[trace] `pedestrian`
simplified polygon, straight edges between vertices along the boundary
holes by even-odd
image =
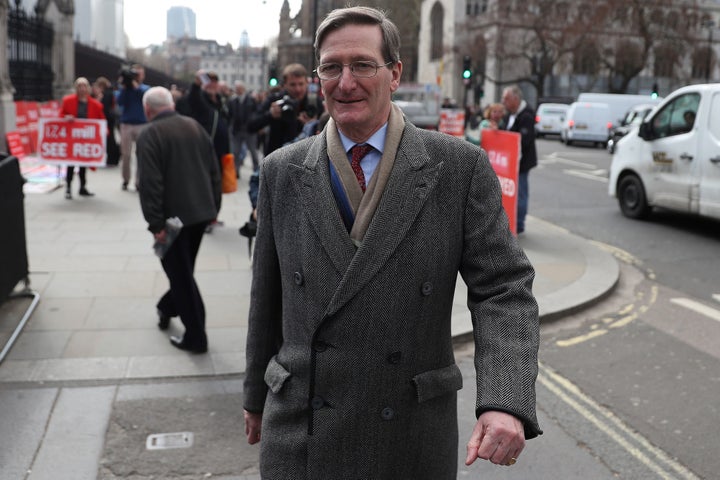
[[[480,129],[492,129],[496,130],[502,127],[505,114],[505,108],[503,104],[499,103],[493,103],[485,108],[483,116],[484,117],[480,124]]]
[[[451,324],[455,286],[459,271],[468,286],[468,302],[474,327],[477,398],[475,427],[467,445],[467,465],[481,457],[501,466],[516,463],[527,439],[541,434],[536,418],[535,387],[539,335],[537,304],[531,292],[534,270],[511,232],[501,202],[501,187],[484,151],[458,138],[414,127],[390,100],[402,77],[399,30],[382,12],[365,6],[333,10],[320,24],[315,37],[317,72],[331,118],[321,133],[273,152],[261,165],[244,387],[245,431],[249,444],[260,442],[260,473],[263,478],[324,479],[338,478],[455,480],[458,454],[457,392],[462,386],[462,375],[454,359]]]
[[[190,116],[200,123],[212,139],[219,169],[222,171],[222,160],[224,156],[231,152],[230,133],[230,114],[226,99],[222,93],[222,84],[219,80],[217,73],[210,71],[198,70],[188,93],[188,105],[190,109]],[[206,226],[206,233],[212,233],[214,226],[223,226],[223,222],[215,218]],[[221,206],[218,205],[218,212]]]
[[[318,119],[323,112],[323,105],[322,100],[316,93],[309,93],[308,86],[307,70],[303,65],[295,63],[286,66],[283,70],[283,88],[270,94],[259,106],[248,124],[248,131],[257,132],[265,127],[269,127],[266,146],[264,151],[266,155],[283,146],[294,141],[301,133],[306,123]]]
[[[172,317],[179,316],[185,328],[183,337],[170,336],[172,346],[194,353],[205,353],[209,349],[205,328],[205,310],[202,297],[194,277],[195,261],[206,226],[217,215],[221,194],[221,178],[211,139],[200,124],[193,119],[175,112],[172,94],[163,87],[152,87],[143,96],[144,112],[150,122],[140,134],[137,141],[138,177],[138,189],[143,215],[156,241],[162,243],[167,241],[166,220],[177,216],[184,225],[160,261],[171,286],[158,302],[159,328],[166,331]]]
[[[132,170],[131,166],[133,147],[143,127],[147,121],[143,109],[142,99],[145,92],[150,88],[144,83],[145,73],[144,67],[139,64],[134,64],[129,68],[125,68],[121,70],[117,103],[121,111],[120,121],[121,155],[120,161],[121,165],[122,185],[122,190],[128,190],[129,183],[132,177]]]
[[[517,234],[523,233],[525,229],[525,220],[528,209],[529,199],[529,171],[537,165],[537,157],[535,139],[535,113],[523,98],[521,89],[516,85],[512,85],[505,88],[502,95],[502,102],[508,113],[504,121],[506,130],[517,132],[521,134],[521,150],[518,181],[517,226]]]
[[[259,170],[259,158],[257,148],[257,133],[248,131],[248,122],[257,109],[257,105],[251,92],[247,92],[244,83],[238,80],[235,84],[235,95],[230,101],[229,106],[231,121],[232,147],[238,178],[240,178],[240,169],[243,165],[245,156],[249,152],[252,160],[253,171]]]
[[[106,150],[107,157],[106,160],[106,165],[114,166],[118,165],[120,157],[120,149],[117,143],[115,133],[117,126],[117,109],[115,97],[111,82],[105,77],[102,76],[97,78],[93,84],[94,97],[103,104],[103,112],[107,121]]]
[[[89,81],[84,77],[79,77],[74,81],[75,93],[63,97],[61,104],[61,115],[70,120],[75,118],[84,119],[106,119],[103,110],[103,105],[91,96],[91,87]],[[80,181],[80,188],[78,192],[80,196],[93,196],[94,194],[87,189],[86,168],[81,166],[77,168]],[[68,166],[66,170],[66,188],[65,199],[72,200],[71,186],[74,175],[75,166]]]

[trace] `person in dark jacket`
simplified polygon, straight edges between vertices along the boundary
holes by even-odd
[[[171,286],[157,304],[160,330],[168,329],[170,317],[179,316],[186,330],[182,337],[170,336],[172,346],[194,353],[205,353],[209,349],[205,328],[205,307],[194,277],[195,261],[206,226],[216,217],[221,197],[221,180],[219,167],[210,137],[200,124],[193,119],[176,113],[171,93],[163,87],[152,87],[143,98],[144,111],[150,122],[137,139],[138,177],[138,189],[143,214],[157,243],[167,243],[166,219],[178,217],[183,225],[177,238],[171,243],[161,261]]]
[[[275,150],[295,140],[301,133],[306,123],[318,119],[324,110],[321,100],[317,94],[308,94],[308,86],[307,71],[303,65],[297,63],[286,66],[283,71],[283,89],[268,96],[259,107],[248,123],[247,128],[248,132],[255,132],[269,125],[269,132],[265,149],[266,156]]]
[[[518,184],[517,229],[517,233],[523,233],[525,228],[525,218],[528,210],[529,194],[529,171],[537,165],[537,157],[535,139],[535,113],[523,99],[521,89],[516,85],[505,87],[502,97],[502,102],[508,112],[504,122],[507,130],[521,133],[521,151]]]

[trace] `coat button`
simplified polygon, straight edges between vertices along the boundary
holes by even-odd
[[[314,396],[311,400],[311,408],[314,410],[318,410],[324,407],[325,403],[324,399],[320,396]]]
[[[386,407],[382,409],[381,414],[381,418],[384,420],[388,421],[393,419],[395,414],[394,410],[390,407]]]
[[[427,296],[431,294],[433,290],[433,286],[431,282],[425,282],[424,284],[423,282],[421,289],[422,295]]]
[[[388,355],[387,360],[390,364],[399,364],[402,358],[402,353],[398,351],[396,352],[392,352],[392,353]]]
[[[294,272],[293,276],[295,284],[299,286],[303,284],[304,279],[302,274],[299,272]]]
[[[324,341],[320,340],[316,340],[313,345],[313,348],[316,352],[321,353],[326,351],[328,346]]]

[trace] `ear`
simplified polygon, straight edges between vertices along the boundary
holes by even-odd
[[[402,68],[403,66],[401,61],[399,61],[393,65],[391,71],[392,77],[390,87],[392,92],[396,91],[400,85],[400,81],[402,72]]]

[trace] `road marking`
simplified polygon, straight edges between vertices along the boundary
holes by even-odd
[[[587,334],[578,336],[565,340],[558,340],[555,344],[561,347],[566,347],[576,345],[582,343],[591,339],[608,333],[608,330],[603,329],[599,329],[591,332]]]
[[[715,301],[720,302],[720,294],[713,294],[712,296]]]
[[[684,298],[672,298],[670,302],[679,305],[708,317],[713,320],[720,322],[720,312],[716,309],[707,306],[699,302],[690,299]]]
[[[540,362],[539,369],[538,382],[613,440],[633,457],[653,472],[660,478],[670,480],[680,477],[689,480],[695,480],[699,478],[686,468],[671,458],[667,453],[651,444],[647,439],[634,431],[612,412],[602,406],[586,395],[573,383]]]
[[[609,179],[603,176],[599,176],[595,173],[578,170],[566,169],[562,171],[568,175],[575,176],[581,178],[593,180],[598,181],[604,183],[608,183]]]
[[[542,159],[542,163],[555,164],[563,164],[577,167],[581,167],[589,169],[595,169],[598,167],[594,164],[588,163],[569,159],[558,156],[557,152],[551,153],[553,154],[545,155]]]

